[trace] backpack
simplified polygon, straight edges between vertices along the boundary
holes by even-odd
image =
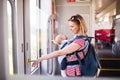
[[[81,38],[85,40],[85,45],[84,43],[85,47],[84,48],[78,51],[76,51],[70,54],[67,54],[64,60],[66,60],[67,64],[66,65],[66,69],[65,69],[67,77],[68,76],[94,76],[96,74],[97,70],[99,67],[99,60],[98,56],[95,51],[93,46],[90,44],[90,39],[89,41],[88,37],[84,36],[77,36],[73,39],[68,41],[67,45],[68,45],[74,41],[75,39],[79,39]],[[79,54],[83,54],[84,56],[83,60],[82,58],[81,60]]]
[[[97,72],[98,68],[100,68],[99,62],[99,58],[97,53],[95,51],[93,45],[90,44],[89,47],[88,51],[86,55],[83,56],[85,56],[83,60],[80,61],[79,59],[80,66],[81,64],[81,70],[82,68],[81,72],[83,76],[95,76],[96,72]],[[79,57],[78,56],[78,58],[79,58]]]

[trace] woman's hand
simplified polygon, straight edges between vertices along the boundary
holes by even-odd
[[[33,61],[32,66],[33,67],[34,67],[38,65],[42,60],[40,57],[39,59],[35,60],[31,60],[32,63]]]

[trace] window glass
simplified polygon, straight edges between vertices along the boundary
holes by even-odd
[[[12,76],[13,72],[13,49],[12,40],[13,42],[12,35],[12,15],[11,17],[12,11],[11,13],[12,9],[11,11],[11,6],[9,1],[7,1],[7,8],[8,22],[8,44],[9,58],[9,72]]]
[[[37,0],[30,0],[30,40],[31,44],[30,42],[31,50],[31,60],[34,60],[38,58],[39,57],[40,49],[40,32],[41,34],[40,27],[40,15],[39,6],[38,5],[40,4],[37,4]],[[35,68],[31,66],[31,73]]]

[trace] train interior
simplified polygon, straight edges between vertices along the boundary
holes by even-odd
[[[39,58],[40,56],[49,54],[49,53],[54,51],[58,49],[56,45],[52,43],[52,41],[58,33],[59,34],[63,34],[67,35],[69,39],[72,38],[73,34],[72,35],[69,29],[68,20],[72,15],[78,14],[82,15],[86,22],[88,27],[88,36],[92,37],[91,43],[92,43],[94,47],[96,52],[99,56],[99,62],[101,67],[98,70],[96,74],[95,78],[111,78],[111,77],[115,78],[119,78],[120,76],[120,35],[119,37],[120,31],[120,5],[119,7],[120,0],[0,0],[0,18],[1,16],[0,25],[1,29],[0,30],[0,52],[0,60],[0,64],[4,64],[1,67],[0,71],[1,75],[1,80],[9,79],[15,79],[19,78],[23,80],[19,75],[26,75],[22,78],[29,79],[25,76],[27,75],[32,79],[42,75],[43,76],[45,77],[45,75],[49,76],[50,78],[54,76],[59,76],[60,78],[60,72],[58,63],[57,58],[42,61],[40,64],[35,67],[32,67],[32,62],[30,62],[30,60],[34,60]],[[31,75],[35,77],[30,77]]]

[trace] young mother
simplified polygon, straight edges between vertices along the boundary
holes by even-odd
[[[55,51],[43,56],[36,60],[32,60],[33,64],[32,65],[33,67],[40,63],[41,61],[46,60],[52,58],[53,58],[64,55],[69,54],[70,54],[76,51],[84,48],[84,41],[85,43],[84,39],[75,39],[72,43],[62,49]],[[75,35],[72,37],[79,36],[87,36],[86,32],[87,34],[87,27],[85,21],[81,15],[77,14],[73,16],[68,20],[70,27],[71,32]],[[80,58],[82,59],[83,58],[83,54],[82,53]]]

